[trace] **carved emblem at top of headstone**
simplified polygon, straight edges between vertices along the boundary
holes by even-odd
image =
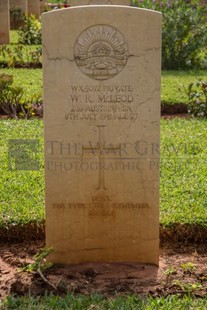
[[[127,62],[128,56],[128,48],[124,37],[118,30],[111,26],[105,25],[96,25],[88,28],[81,33],[76,42],[75,47],[74,53],[76,63],[80,70],[86,75],[94,79],[99,80],[106,80],[111,78],[117,75],[121,71],[122,71]]]

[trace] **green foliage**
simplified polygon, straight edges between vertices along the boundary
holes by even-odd
[[[190,293],[194,293],[192,292],[197,291],[202,288],[202,285],[199,283],[185,283],[184,281],[178,280],[173,280],[172,283],[173,286],[177,287],[182,291]]]
[[[193,272],[196,268],[196,265],[192,262],[189,262],[181,264],[181,268],[185,271],[183,272],[189,273]]]
[[[25,15],[24,18],[24,26],[21,27],[18,34],[19,34],[19,43],[24,44],[30,45],[35,44],[41,44],[42,38],[42,29],[41,22],[33,15]]]
[[[186,93],[185,85],[189,85],[190,83],[194,83],[200,78],[203,80],[207,80],[207,71],[203,70],[188,70],[184,71],[162,71],[161,90],[161,100],[162,104],[165,104],[172,105],[176,103],[183,104],[187,104],[189,103],[189,99]]]
[[[9,117],[16,118],[20,117],[29,118],[34,113],[33,109],[32,102],[27,101],[23,100],[23,94],[24,92],[22,87],[17,86],[13,86],[13,77],[12,75],[8,75],[3,73],[4,74],[0,74],[0,107],[6,115],[11,116]]]
[[[51,294],[40,297],[34,297],[30,296],[24,297],[18,297],[11,296],[7,297],[4,301],[0,302],[0,307],[4,310],[10,309],[21,310],[23,309],[40,310],[111,310],[173,310],[177,309],[182,310],[188,310],[192,309],[201,310],[205,310],[207,306],[207,299],[206,297],[198,299],[191,297],[193,296],[186,295],[182,297],[176,296],[159,297],[155,298],[151,297],[144,297],[130,295],[128,296],[117,296],[113,298],[107,298],[104,296],[98,295],[92,294],[94,295],[87,296],[68,294],[63,297]]]
[[[16,30],[10,30],[10,44],[18,44],[18,31]]]
[[[35,104],[43,106],[42,105],[42,70],[40,69],[30,70],[32,69],[7,69],[1,70],[0,68],[0,74],[5,74],[14,76],[13,77],[13,86],[22,87],[23,89],[23,100],[27,102],[32,102]]]
[[[197,67],[201,65],[200,52],[207,47],[207,8],[205,5],[201,5],[200,0],[192,0],[188,1],[178,0],[134,0],[136,5],[142,8],[146,8],[162,12],[163,16],[163,27],[162,50],[162,68],[170,70]]]
[[[20,45],[10,46],[6,45],[2,45],[1,47],[0,45],[0,55],[1,59],[0,62],[5,66],[10,67],[8,68],[21,67],[33,67],[33,68],[42,66],[41,62],[42,60],[42,49],[41,47],[37,47],[36,49],[31,50],[28,46]]]
[[[164,272],[166,276],[166,281],[165,279],[164,285],[167,292],[169,287],[170,288],[174,287],[174,293],[186,293],[189,295],[187,296],[192,296],[200,291],[205,290],[205,289],[202,285],[202,280],[198,278],[197,274],[195,273],[196,265],[191,262],[187,262],[180,265],[180,269],[179,271],[176,265],[176,269],[172,266],[171,266]],[[186,275],[192,275],[195,277],[193,283],[191,281],[190,282],[188,276],[186,279]],[[178,278],[174,279],[174,278],[170,276],[178,273],[179,272]],[[196,282],[197,278],[199,282]]]
[[[177,269],[173,267],[169,267],[168,269],[165,269],[167,270],[163,273],[167,276],[169,276],[177,273]]]
[[[187,92],[188,97],[189,101],[188,110],[189,113],[195,116],[202,117],[207,117],[207,81],[200,80],[195,83],[190,83],[186,92]]]
[[[45,260],[45,259],[48,255],[54,251],[53,248],[42,248],[39,253],[38,253],[33,257],[34,261],[34,262],[30,264],[25,267],[21,268],[21,271],[32,272],[37,272],[40,267],[43,273],[44,271],[52,266],[52,263],[47,263]]]
[[[0,106],[6,115],[8,115],[14,118],[17,118],[18,113],[21,108],[22,102],[23,89],[20,87],[15,87],[11,86],[13,82],[13,76],[8,75],[4,74],[0,74]]]

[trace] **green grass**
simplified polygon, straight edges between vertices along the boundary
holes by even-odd
[[[37,51],[39,56],[39,51],[42,47],[39,45],[20,45],[12,44],[7,46],[6,47],[6,52],[5,50],[5,46],[1,46],[3,50],[0,51],[0,63],[1,65],[8,64],[9,67],[15,67],[18,62],[22,66],[26,64],[31,63],[33,64],[33,66],[38,64],[41,63],[41,56],[37,58]]]
[[[0,226],[4,225],[5,226],[9,224],[25,224],[31,221],[41,221],[44,217],[44,210],[43,206],[44,202],[44,186],[43,163],[43,152],[42,148],[43,142],[43,125],[42,121],[36,120],[26,121],[22,120],[16,121],[7,120],[0,122],[0,154],[1,162],[0,169],[1,173],[0,194]],[[41,145],[38,157],[40,161],[40,171],[17,171],[9,170],[9,162],[13,165],[13,161],[9,161],[8,154],[8,147],[9,139],[38,139]]]
[[[162,78],[161,99],[163,103],[171,104],[178,103],[188,103],[188,98],[185,91],[190,83],[195,82],[199,79],[202,79],[207,81],[207,70],[193,70],[189,71],[162,71]]]
[[[188,87],[189,83],[194,82],[199,78],[201,78],[207,81],[207,71],[201,70],[199,71],[162,71],[162,81],[161,98],[162,102],[169,104],[180,103],[188,103],[188,98],[184,89]],[[14,75],[14,85],[22,86],[26,92],[25,97],[30,97],[34,94],[42,94],[42,69],[33,69],[35,70],[27,69],[0,69],[0,73],[5,73]]]
[[[18,31],[14,30],[11,30],[10,33],[10,42],[13,44],[18,44]]]
[[[82,296],[66,295],[65,297],[61,297],[50,295],[51,296],[39,297],[35,298],[31,297],[23,297],[17,298],[11,297],[7,298],[3,303],[2,301],[2,308],[0,302],[0,309],[4,310],[8,309],[23,310],[21,309],[28,310],[74,310],[131,310],[173,310],[177,309],[182,310],[189,310],[193,309],[200,310],[205,310],[207,307],[207,298],[197,299],[187,296],[180,298],[177,296],[169,296],[165,298],[154,298],[149,297],[144,299],[144,298],[133,296],[109,298],[97,295],[87,296]]]
[[[169,120],[163,120],[161,128],[161,183],[160,187],[161,197],[161,222],[165,225],[169,225],[173,223],[183,223],[207,225],[207,164],[207,147],[206,143],[207,139],[207,120],[190,120],[174,119],[173,121]]]
[[[207,171],[206,167],[207,149],[207,120],[199,120],[193,119],[189,120],[175,119],[173,120],[162,120],[161,133],[161,181],[160,190],[161,194],[160,217],[161,224],[168,226],[174,223],[186,223],[195,224],[203,226],[207,226]],[[44,183],[43,160],[43,124],[42,120],[33,119],[28,121],[22,120],[4,120],[0,121],[0,156],[1,160],[0,171],[1,176],[0,191],[0,226],[5,226],[11,224],[26,224],[32,221],[41,221],[44,217]],[[10,171],[8,168],[8,143],[9,139],[36,139],[40,140],[40,151],[37,155],[40,162],[40,171]]]
[[[33,96],[38,96],[38,95],[42,96],[42,88],[43,90],[42,83],[42,69],[32,69],[34,70],[28,69],[0,69],[0,74],[3,73],[9,74],[13,75],[14,79],[14,81],[13,85],[23,87],[24,91],[24,98],[29,99]]]

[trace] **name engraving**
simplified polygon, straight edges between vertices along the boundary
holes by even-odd
[[[96,120],[101,121],[108,120],[106,121],[121,120],[135,120],[138,118],[138,114],[134,106],[134,97],[133,90],[130,85],[87,85],[83,86],[79,85],[71,85],[70,94],[68,98],[69,102],[69,111],[65,115],[65,120],[73,121],[82,120],[89,120],[87,121]]]

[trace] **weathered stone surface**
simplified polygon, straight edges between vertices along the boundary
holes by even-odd
[[[27,0],[10,0],[10,21],[11,29],[17,29],[23,25],[23,15],[27,13],[28,9],[28,4]]]
[[[54,246],[55,252],[48,258],[54,262],[68,263],[89,262],[134,262],[158,264],[159,244],[159,151],[161,40],[161,13],[124,6],[86,6],[60,10],[43,14],[44,78],[45,163],[46,183],[46,246]]]
[[[10,42],[10,38],[9,34],[10,28],[10,24],[9,7],[9,0],[0,0],[0,45],[3,44],[9,44]]]
[[[46,0],[40,0],[40,12],[41,14],[44,13],[45,10]]]
[[[28,2],[28,13],[32,14],[36,16],[36,18],[39,18],[40,14],[40,0],[27,0]]]
[[[10,8],[11,10],[15,8],[17,9],[20,8],[23,12],[27,12],[27,7],[28,3],[27,5],[27,0],[10,0]]]

